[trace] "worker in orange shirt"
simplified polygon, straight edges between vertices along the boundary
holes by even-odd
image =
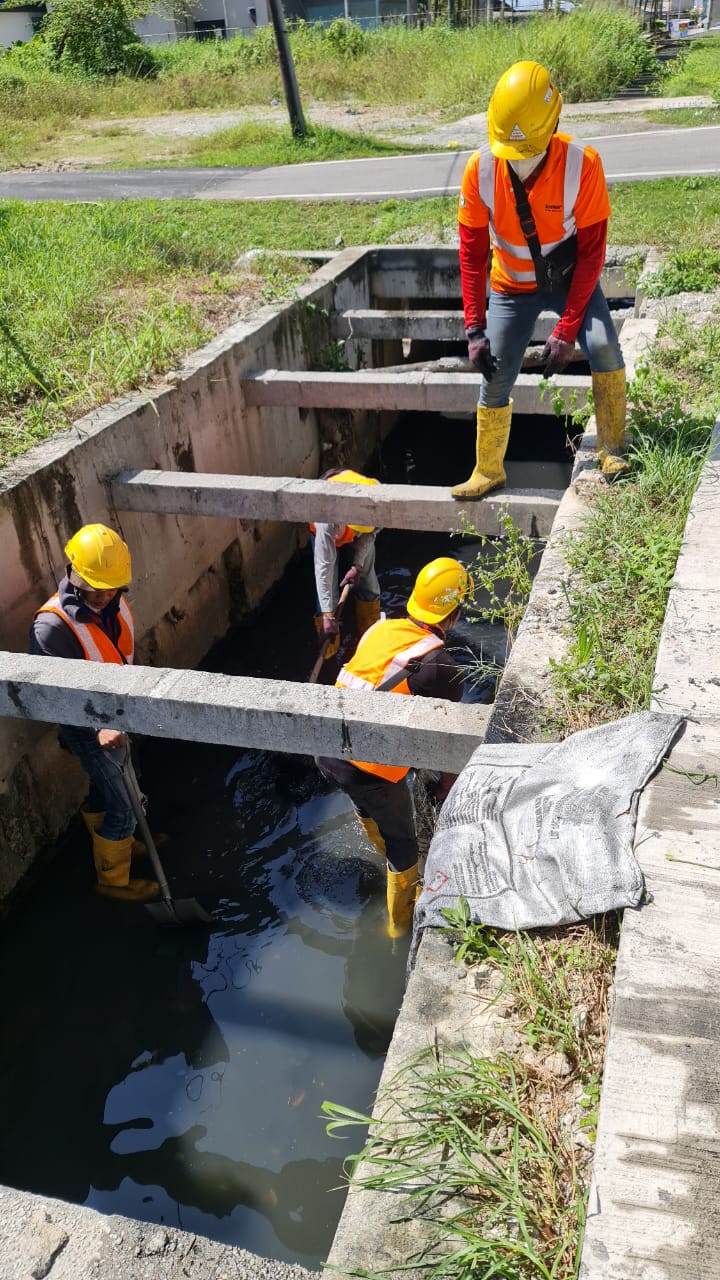
[[[506,482],[503,461],[509,438],[512,409],[511,393],[540,311],[552,310],[560,317],[543,349],[545,377],[561,371],[571,361],[577,340],[590,363],[599,455],[607,476],[627,469],[623,461],[626,397],[624,361],[609,309],[599,284],[604,263],[610,204],[600,157],[594,149],[557,130],[563,100],[545,68],[533,61],[520,61],[506,70],[494,89],[487,112],[489,143],[471,155],[464,173],[459,200],[460,271],[469,360],[483,374],[477,411],[476,464],[468,481],[451,489],[455,499],[475,499]],[[487,299],[487,266],[491,244],[492,258],[489,303]]]
[[[445,647],[447,635],[459,620],[464,600],[473,592],[473,581],[460,561],[442,556],[425,565],[416,578],[405,617],[382,620],[362,637],[355,653],[338,674],[336,685],[347,690],[376,691],[397,695],[431,697],[459,703],[462,695],[462,670]],[[398,937],[410,927],[418,882],[418,849],[413,802],[407,782],[409,766],[317,757],[316,763],[324,777],[340,786],[353,802],[367,835],[387,860],[387,904],[389,936]],[[454,777],[441,773],[436,799],[445,798]]]
[[[380,588],[375,569],[375,538],[377,530],[373,527],[335,523],[317,523],[309,526],[312,537],[316,598],[315,626],[320,642],[329,642],[325,650],[326,660],[337,653],[340,640],[339,625],[335,615],[341,589],[349,584],[355,589],[355,618],[358,637],[380,619]],[[348,469],[334,469],[324,474],[322,479],[343,483],[376,485],[379,481]]]
[[[130,549],[115,531],[98,522],[81,527],[65,545],[66,570],[56,591],[35,613],[29,637],[30,654],[121,665],[134,663],[134,619],[126,597],[132,575]],[[128,749],[128,739],[123,729],[61,725],[60,741],[76,757],[90,780],[89,794],[81,813],[92,840],[99,895],[127,901],[144,902],[159,895],[159,883],[131,876],[132,853],[144,851],[144,846],[133,838],[136,820],[118,765],[112,762],[113,751]]]

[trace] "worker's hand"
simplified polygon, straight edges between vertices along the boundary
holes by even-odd
[[[567,342],[551,334],[541,353],[541,359],[546,361],[543,376],[548,378],[554,374],[560,372],[566,367],[573,357],[575,348],[575,342]]]
[[[323,640],[329,640],[338,635],[339,631],[338,623],[335,617],[330,614],[324,614],[322,618],[321,629],[321,635]]]
[[[490,341],[482,328],[472,328],[465,331],[468,341],[468,356],[471,362],[483,375],[487,381],[491,381],[497,366],[497,362],[491,351]]]
[[[125,733],[121,731],[110,729],[101,729],[97,731],[96,737],[98,744],[103,750],[112,750],[128,746],[128,739]]]
[[[343,588],[346,586],[355,586],[359,580],[361,573],[359,566],[353,565],[347,572],[340,582],[340,587]]]

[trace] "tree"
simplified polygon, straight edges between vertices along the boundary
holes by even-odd
[[[69,66],[92,78],[121,74],[142,77],[151,77],[157,74],[157,61],[151,49],[141,43],[133,26],[133,20],[144,11],[134,0],[54,0],[53,7],[46,21],[44,33],[52,50],[56,62]]]

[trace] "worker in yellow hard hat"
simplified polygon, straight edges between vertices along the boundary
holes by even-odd
[[[361,638],[354,656],[342,669],[335,684],[345,689],[431,697],[459,702],[463,693],[460,668],[445,648],[446,636],[459,619],[463,602],[473,589],[472,580],[460,561],[442,556],[426,565],[418,574],[403,617],[381,621]],[[390,936],[395,937],[406,931],[411,922],[418,880],[418,849],[411,792],[405,782],[409,767],[320,757],[315,760],[323,775],[338,784],[351,798],[370,839],[387,858],[387,904]],[[445,791],[453,779],[441,773],[441,785]]]
[[[314,568],[317,599],[316,603],[315,626],[320,642],[329,641],[325,650],[326,659],[337,653],[339,646],[339,625],[335,615],[341,589],[349,583],[354,589],[355,618],[358,635],[362,634],[380,618],[380,589],[375,569],[375,536],[377,531],[373,526],[349,525],[342,523],[315,523],[310,525],[313,543]],[[379,481],[349,469],[334,469],[325,473],[322,479],[340,483],[377,485]]]
[[[574,356],[576,340],[590,364],[599,453],[605,474],[612,475],[626,469],[623,459],[626,405],[626,383],[623,357],[610,313],[599,283],[604,263],[610,204],[600,156],[593,148],[557,130],[563,99],[546,69],[534,61],[519,61],[498,79],[487,112],[489,143],[471,155],[463,175],[458,212],[460,244],[459,255],[466,336],[470,361],[482,374],[476,425],[476,464],[468,480],[452,489],[454,498],[476,499],[506,482],[503,461],[510,434],[512,408],[511,393],[541,310],[555,312],[559,317],[542,351],[545,377],[562,371]],[[490,296],[487,302],[487,266],[492,245]]]
[[[131,557],[127,545],[117,533],[101,523],[85,525],[72,536],[64,548],[67,564],[57,590],[35,614],[30,633],[29,653],[47,656],[119,664],[132,664],[134,655],[134,624],[126,593],[132,578]],[[158,895],[159,885],[154,881],[130,877],[134,840],[135,816],[118,768],[109,756],[115,749],[128,749],[128,737],[120,730],[110,727],[99,729],[72,726],[60,726],[61,743],[76,756],[90,779],[90,790],[81,815],[92,837],[98,892],[104,896],[133,901],[146,901]]]

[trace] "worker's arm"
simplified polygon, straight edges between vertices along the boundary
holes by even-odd
[[[315,527],[314,560],[316,589],[321,614],[333,614],[338,604],[335,583],[335,570],[337,558],[337,550],[335,542],[335,525],[319,523]]]
[[[84,659],[85,655],[79,643],[70,628],[56,613],[39,613],[34,620],[30,632],[28,646],[28,654],[74,659]]]
[[[484,329],[486,322],[487,300],[487,274],[490,242],[488,226],[471,227],[459,222],[459,259],[465,330]]]
[[[553,331],[553,336],[564,342],[574,343],[576,339],[592,294],[601,276],[605,259],[607,231],[607,220],[577,229],[577,261],[562,316]]]

